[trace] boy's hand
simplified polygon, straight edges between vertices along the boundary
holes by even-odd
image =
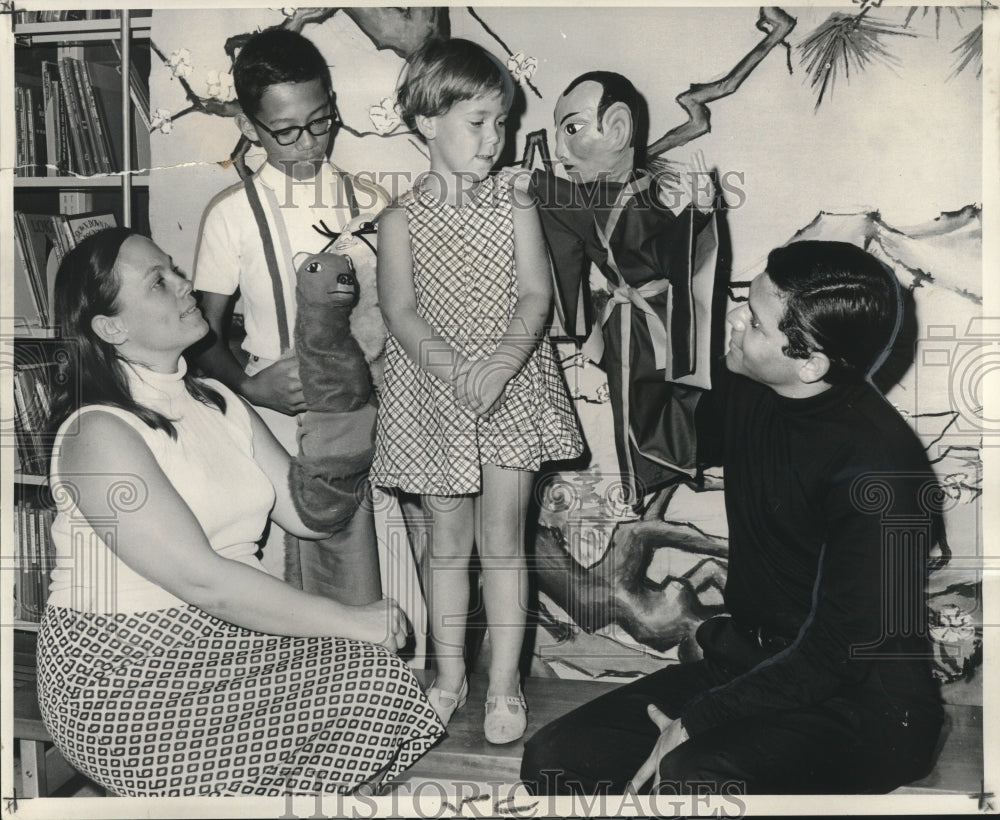
[[[302,385],[299,374],[299,363],[296,357],[292,356],[278,361],[250,377],[244,383],[243,395],[253,404],[265,407],[289,415],[293,415],[306,409]]]

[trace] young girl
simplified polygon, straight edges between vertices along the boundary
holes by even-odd
[[[491,652],[484,730],[488,741],[501,744],[519,739],[526,727],[526,707],[520,687],[518,664],[523,639],[528,590],[523,527],[534,473],[543,461],[572,458],[583,450],[580,435],[559,367],[543,330],[550,304],[550,274],[538,216],[532,204],[489,174],[504,145],[506,120],[514,85],[504,66],[475,43],[454,39],[430,44],[410,59],[397,96],[406,123],[425,140],[431,156],[430,172],[381,217],[377,289],[389,332],[384,389],[379,413],[372,483],[421,494],[431,522],[430,620],[438,675],[427,696],[445,724],[466,699],[468,688],[463,651],[469,595],[469,562],[474,540],[480,552]]]

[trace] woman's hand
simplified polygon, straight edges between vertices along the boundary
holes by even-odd
[[[393,598],[384,598],[380,601],[350,608],[351,622],[344,624],[343,629],[336,629],[336,634],[381,645],[393,653],[398,652],[404,645],[411,630],[406,615]]]

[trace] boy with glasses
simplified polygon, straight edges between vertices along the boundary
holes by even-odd
[[[238,54],[233,71],[235,89],[243,112],[235,118],[242,135],[265,150],[267,160],[247,179],[219,193],[206,208],[196,255],[194,285],[200,293],[202,310],[214,333],[214,343],[199,356],[199,366],[252,403],[279,440],[293,454],[298,451],[296,414],[306,409],[294,350],[296,254],[322,251],[335,233],[344,234],[336,252],[351,255],[362,291],[356,314],[376,304],[375,255],[366,237],[350,239],[348,232],[373,219],[387,203],[387,195],[377,186],[346,174],[327,160],[340,122],[328,65],[314,44],[299,33],[275,27],[251,36]],[[365,604],[382,597],[372,516],[360,509],[336,548],[337,577],[310,578],[304,569],[320,564],[306,555],[316,545],[300,542],[300,567],[290,567],[286,575],[302,574],[303,588],[352,604]],[[245,368],[227,346],[228,319],[238,290],[242,303],[246,334],[242,345],[249,357]],[[342,443],[347,457],[370,446],[374,432],[374,414],[345,427]],[[283,553],[279,540],[284,536],[273,524],[264,554],[264,565],[279,573],[275,558]]]

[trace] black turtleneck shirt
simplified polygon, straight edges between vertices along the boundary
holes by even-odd
[[[711,398],[718,404],[730,544],[729,568],[724,596],[728,612],[743,628],[762,628],[793,641],[789,648],[687,703],[680,717],[691,736],[719,724],[771,710],[790,710],[874,690],[901,707],[930,707],[938,700],[928,666],[924,595],[927,555],[938,530],[933,508],[936,484],[920,441],[899,414],[870,384],[833,386],[813,398],[789,399],[744,377],[725,374],[725,386]]]

